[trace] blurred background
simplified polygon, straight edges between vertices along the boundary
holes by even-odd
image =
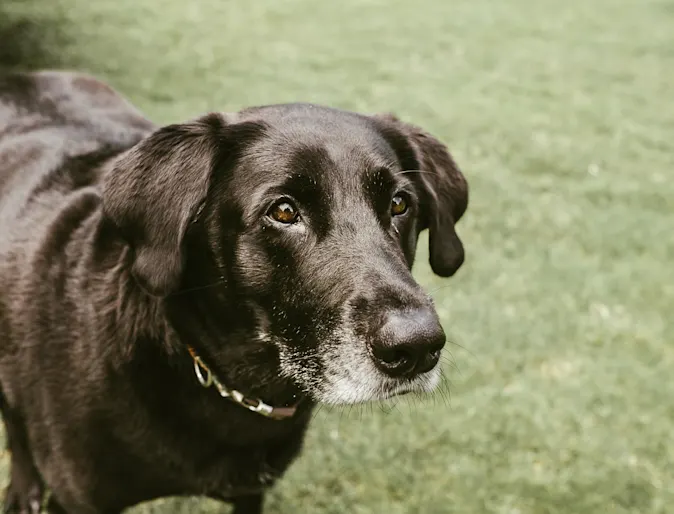
[[[458,228],[467,250],[467,262],[454,279],[443,280],[431,275],[424,238],[414,273],[434,297],[451,341],[444,361],[445,394],[364,407],[323,409],[315,417],[304,454],[270,496],[267,513],[371,514],[436,513],[563,514],[674,513],[674,1],[670,0],[451,0],[345,0],[338,2],[310,0],[0,0],[0,69],[67,68],[90,72],[111,84],[158,123],[178,122],[210,110],[232,111],[251,105],[305,100],[365,112],[390,111],[427,129],[448,145],[471,184],[471,204]],[[134,514],[227,512],[226,506],[185,498],[151,503],[134,509]],[[0,460],[0,480],[6,484],[7,454]]]

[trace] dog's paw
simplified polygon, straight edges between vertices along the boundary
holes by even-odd
[[[42,510],[42,504],[44,497],[44,492],[42,488],[38,486],[33,486],[25,490],[21,490],[11,483],[5,493],[3,509],[3,514],[41,514]]]
[[[42,495],[40,491],[32,491],[27,495],[18,493],[10,486],[5,494],[5,500],[3,508],[3,514],[40,514],[42,511]]]

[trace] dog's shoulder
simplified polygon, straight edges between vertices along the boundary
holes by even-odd
[[[70,72],[43,71],[39,72],[0,75],[0,220],[5,227],[15,226],[19,216],[30,211],[35,219],[36,208],[27,208],[31,203],[43,210],[48,210],[59,203],[58,198],[96,182],[96,163],[131,147],[154,130],[154,124],[145,117],[125,98],[104,82],[86,74]],[[0,240],[3,231],[0,227]]]
[[[57,253],[63,253],[64,241],[70,240],[96,206],[97,184],[101,178],[103,162],[136,144],[154,130],[154,125],[127,100],[106,84],[90,76],[78,73],[45,71],[41,72],[0,75],[0,339],[6,330],[1,327],[9,310],[16,311],[28,295],[25,277],[36,287],[40,281],[34,269],[46,270],[60,262]]]
[[[39,183],[43,183],[46,174],[57,174],[70,159],[91,155],[118,153],[131,147],[155,129],[154,124],[145,117],[125,98],[104,82],[85,74],[70,72],[44,71],[40,72],[0,75],[0,214],[5,204],[20,202]]]

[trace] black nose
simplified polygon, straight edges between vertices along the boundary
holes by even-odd
[[[370,341],[369,346],[374,363],[383,372],[392,377],[401,378],[410,378],[433,369],[437,363],[446,340],[445,334],[434,311],[430,308],[420,308],[415,310],[397,311],[390,312],[378,334]]]

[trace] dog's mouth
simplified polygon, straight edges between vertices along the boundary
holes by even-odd
[[[379,399],[384,400],[411,394],[418,394],[431,393],[437,386],[439,382],[439,370],[434,369],[428,372],[426,377],[418,377],[400,384],[391,384],[384,388]]]
[[[405,396],[417,392],[413,387],[412,387],[402,389],[394,388],[388,391],[384,391],[380,399],[385,400],[397,397]]]
[[[338,367],[338,361],[327,368],[324,382],[315,395],[320,402],[331,404],[352,404],[382,401],[412,393],[419,394],[428,394],[433,392],[440,384],[441,371],[439,366],[412,378],[392,378],[385,375],[369,362],[363,360],[360,366],[348,367]]]

